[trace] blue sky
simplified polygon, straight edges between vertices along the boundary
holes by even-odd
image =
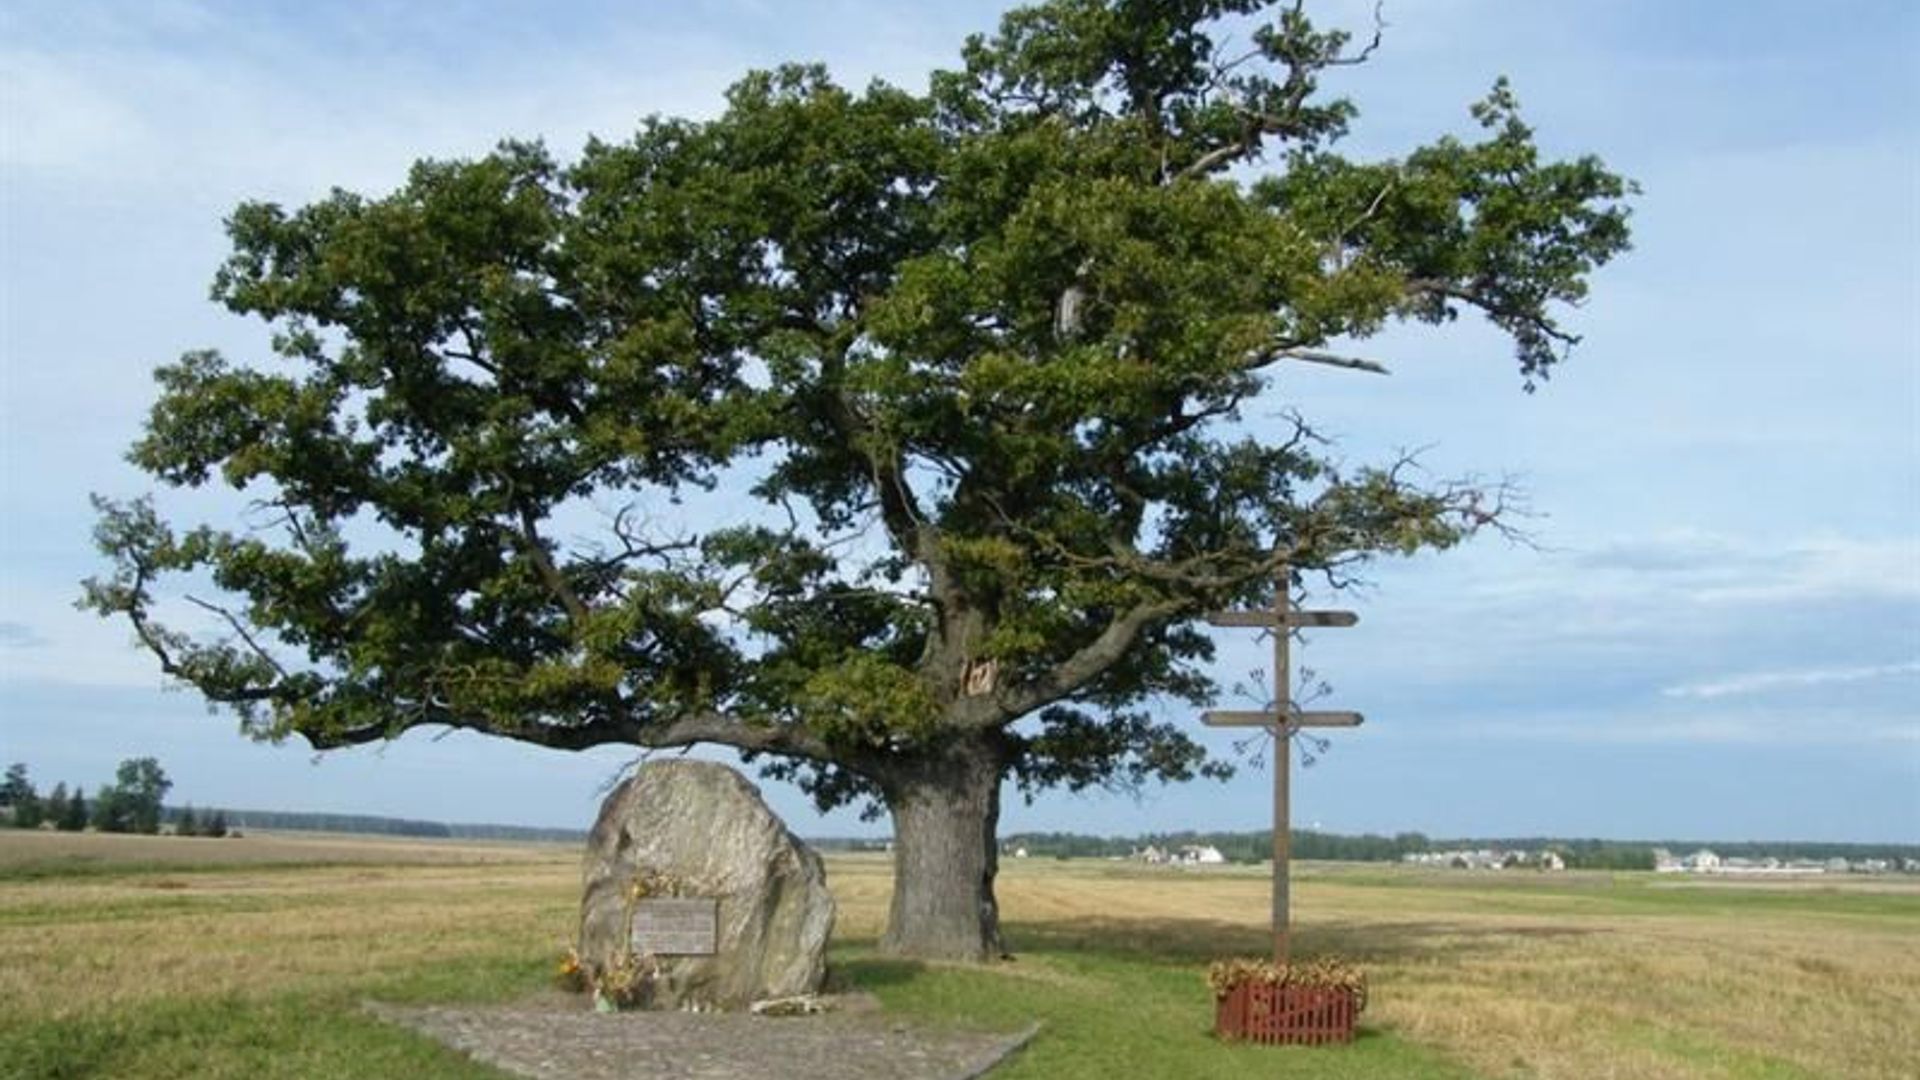
[[[1287,371],[1276,395],[1334,434],[1354,462],[1418,446],[1435,475],[1514,475],[1529,492],[1537,548],[1489,540],[1443,555],[1377,565],[1364,592],[1320,601],[1358,609],[1359,628],[1318,633],[1300,655],[1336,687],[1329,704],[1369,714],[1295,781],[1296,822],[1345,831],[1419,829],[1432,833],[1920,840],[1920,75],[1920,8],[1905,4],[1432,1],[1387,4],[1388,35],[1374,62],[1340,80],[1363,108],[1349,152],[1391,154],[1466,124],[1465,106],[1506,73],[1550,149],[1597,153],[1641,183],[1635,250],[1597,276],[1592,301],[1570,321],[1588,339],[1538,395],[1523,395],[1504,342],[1482,326],[1388,333],[1363,345],[1395,369],[1388,380],[1320,369]],[[199,346],[259,356],[265,335],[206,301],[226,211],[248,197],[303,203],[337,186],[377,193],[396,184],[414,157],[480,154],[501,136],[537,136],[569,155],[592,133],[621,138],[644,113],[711,115],[726,84],[750,66],[819,58],[852,85],[876,76],[915,87],[999,8],[965,3],[139,3],[11,0],[0,22],[0,761],[27,760],[39,782],[101,783],[122,757],[153,753],[195,804],[372,812],[455,820],[584,825],[630,752],[566,755],[478,737],[427,735],[319,759],[299,746],[256,746],[161,679],[124,631],[72,610],[78,579],[96,571],[86,494],[134,495],[148,486],[120,457],[151,398],[150,367]],[[1002,826],[1121,833],[1181,827],[1264,827],[1266,776],[1249,770],[1234,782],[1011,802]],[[821,820],[790,790],[768,785],[775,804],[803,834],[872,831],[847,815]],[[1322,20],[1364,28],[1370,3],[1313,4]],[[1260,664],[1250,640],[1223,648],[1223,677]],[[199,496],[169,505],[217,519],[233,507]]]

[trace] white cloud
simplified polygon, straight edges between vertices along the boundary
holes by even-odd
[[[0,621],[0,648],[19,649],[37,648],[46,645],[46,639],[39,635],[30,625],[16,621]]]
[[[1752,572],[1741,580],[1699,582],[1693,593],[1695,600],[1712,603],[1778,602],[1841,596],[1877,596],[1920,599],[1920,536],[1886,540],[1870,540],[1825,536],[1771,550],[1752,546],[1736,549],[1736,563],[1750,567]]]
[[[1837,743],[1920,745],[1920,720],[1843,710],[1707,710],[1684,708],[1619,714],[1600,710],[1574,710],[1464,722],[1454,730],[1461,737],[1500,741],[1619,746],[1742,745],[1788,747]]]
[[[1792,746],[1841,733],[1853,742],[1912,741],[1920,708],[1900,698],[1920,666],[1920,648],[1920,597],[1911,538],[1800,536],[1768,544],[1723,531],[1681,530],[1590,537],[1568,550],[1537,552],[1491,544],[1380,568],[1380,588],[1357,596],[1313,598],[1316,605],[1357,607],[1363,620],[1357,630],[1313,633],[1297,656],[1335,684],[1334,706],[1360,709],[1385,723],[1407,721],[1413,739],[1487,738],[1641,745],[1747,743]],[[1816,705],[1834,713],[1813,726],[1801,700],[1784,709],[1764,694],[1817,686],[1829,690]],[[1252,645],[1225,641],[1215,670],[1227,678],[1266,661]]]
[[[15,647],[0,648],[0,683],[60,685],[100,689],[123,688],[150,690],[172,685],[161,673],[154,657],[138,645],[125,619],[105,619],[73,606],[81,591],[77,583],[15,581],[0,581],[0,597],[9,611],[27,616],[31,622],[0,623],[0,645]],[[204,615],[189,608],[177,615],[170,608],[168,624],[193,633],[216,633],[220,628]],[[28,638],[20,641],[10,629],[17,626]]]
[[[1595,589],[1608,589],[1627,578],[1655,585],[1666,598],[1711,603],[1789,600],[1852,595],[1920,597],[1920,535],[1888,538],[1810,535],[1779,541],[1761,542],[1739,536],[1694,529],[1680,529],[1633,537],[1614,538],[1568,554]]]
[[[141,120],[129,103],[58,57],[10,49],[0,55],[0,93],[4,94],[6,122],[0,125],[0,162],[10,169],[52,169],[114,153],[140,133]]]
[[[398,185],[414,159],[482,154],[502,137],[543,138],[563,157],[571,157],[589,134],[624,140],[646,114],[708,116],[723,107],[722,91],[749,67],[787,59],[784,49],[830,50],[834,68],[847,85],[858,86],[873,74],[914,78],[952,50],[913,22],[861,10],[815,13],[791,31],[778,56],[761,57],[714,13],[620,23],[583,37],[554,31],[552,21],[530,14],[437,9],[427,16],[400,9],[373,14],[318,7],[299,15],[241,8],[214,13],[185,4],[166,17],[134,17],[81,4],[73,18],[29,23],[0,56],[5,116],[0,162],[21,176],[118,196],[159,194],[225,206],[244,196],[305,202],[337,186],[376,193]],[[400,42],[434,32],[467,35],[465,64]]]
[[[1661,691],[1663,696],[1675,698],[1708,699],[1763,693],[1777,690],[1884,679],[1920,673],[1920,659],[1901,663],[1860,666],[1768,671],[1742,674],[1715,680],[1667,687]]]

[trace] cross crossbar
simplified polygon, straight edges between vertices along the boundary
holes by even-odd
[[[1226,611],[1209,613],[1206,618],[1211,625],[1222,627],[1246,627],[1269,628],[1283,625],[1291,627],[1351,627],[1357,623],[1358,617],[1355,612],[1338,610],[1318,611],[1289,611],[1284,613],[1267,611]]]
[[[1202,713],[1202,721],[1205,725],[1220,727],[1276,727],[1282,722],[1281,714],[1271,711],[1216,710]],[[1358,727],[1365,721],[1361,713],[1350,711],[1300,711],[1289,717],[1292,727]]]

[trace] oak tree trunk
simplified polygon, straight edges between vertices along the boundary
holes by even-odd
[[[906,771],[883,785],[894,828],[894,883],[889,924],[880,944],[884,952],[916,958],[976,962],[1003,956],[994,888],[1001,762],[990,747],[954,748],[939,760]]]

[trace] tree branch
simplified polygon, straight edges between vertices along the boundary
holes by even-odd
[[[755,724],[719,711],[687,713],[669,720],[645,721],[626,715],[609,716],[580,725],[537,725],[506,731],[486,722],[464,717],[435,702],[397,706],[397,710],[417,712],[426,722],[451,728],[501,736],[552,749],[576,751],[611,744],[631,745],[649,749],[678,749],[709,742],[755,753],[774,753],[828,762],[843,758],[818,737],[793,725]],[[297,732],[315,751],[387,741],[395,736],[391,727],[383,723],[342,730]]]
[[[1202,177],[1241,157],[1254,154],[1265,136],[1312,135],[1312,125],[1302,111],[1315,85],[1314,75],[1325,68],[1355,66],[1365,63],[1380,46],[1386,24],[1382,14],[1382,3],[1376,3],[1373,12],[1373,34],[1368,44],[1354,55],[1342,55],[1337,44],[1316,54],[1305,47],[1315,39],[1288,41],[1289,49],[1266,54],[1285,63],[1285,79],[1280,85],[1280,112],[1244,107],[1237,110],[1247,123],[1240,137],[1207,151],[1173,176],[1174,181]],[[1214,66],[1215,88],[1222,86],[1233,69],[1267,50],[1259,49],[1226,64]],[[1291,17],[1304,23],[1304,2],[1294,3]],[[1345,41],[1342,35],[1327,40],[1335,42]]]
[[[1171,598],[1142,602],[1112,620],[1099,636],[1039,679],[995,695],[991,698],[999,713],[994,719],[998,724],[1010,721],[1066,697],[1119,661],[1147,626],[1178,614],[1193,603],[1188,598]]]
[[[577,632],[583,630],[590,615],[590,610],[573,589],[548,554],[538,534],[536,520],[530,507],[522,501],[514,500],[521,525],[519,536],[525,551],[545,585],[567,612]]]
[[[225,608],[188,594],[184,598],[196,606],[222,617],[253,653],[270,666],[283,679],[287,677],[287,672],[277,659],[261,646],[235,614]]]
[[[1564,330],[1540,312],[1502,301],[1476,284],[1462,284],[1440,278],[1414,278],[1405,283],[1408,297],[1425,296],[1453,300],[1471,305],[1494,319],[1527,326],[1547,338],[1567,346],[1578,344],[1581,337]]]
[[[1319,350],[1296,348],[1287,348],[1260,355],[1255,366],[1262,366],[1276,360],[1294,360],[1385,375],[1391,374],[1390,369],[1380,362],[1368,359],[1339,355]]]

